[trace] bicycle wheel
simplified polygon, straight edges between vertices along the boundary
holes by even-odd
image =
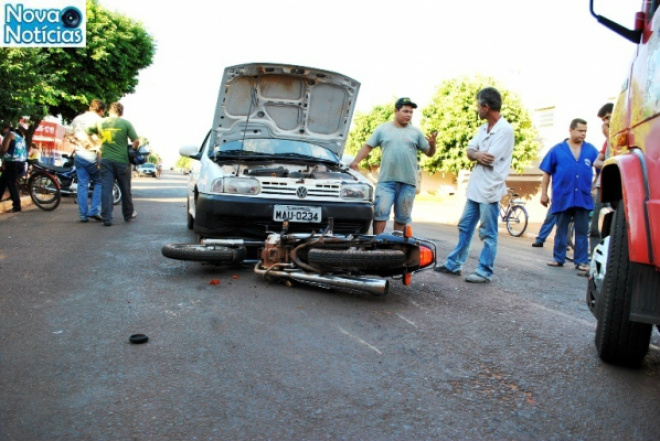
[[[507,229],[510,234],[515,237],[519,237],[523,235],[528,225],[528,214],[525,207],[520,205],[513,205],[506,219],[506,223]]]
[[[51,211],[57,208],[61,200],[61,195],[60,186],[57,180],[51,174],[44,172],[37,172],[30,177],[28,185],[29,193],[34,204],[43,210],[47,211]]]

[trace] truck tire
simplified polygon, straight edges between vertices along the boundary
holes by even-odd
[[[629,317],[634,277],[634,266],[629,263],[629,247],[627,234],[628,226],[626,221],[623,203],[619,202],[611,229],[611,235],[605,275],[599,301],[597,302],[598,314],[595,342],[599,356],[603,361],[614,364],[631,367],[638,367],[648,351],[652,325],[630,321]]]
[[[339,250],[313,248],[309,250],[308,258],[308,262],[313,265],[323,268],[358,269],[382,269],[403,267],[406,258],[404,252],[399,250]]]
[[[178,260],[204,262],[223,263],[225,264],[242,262],[246,256],[246,248],[240,248],[204,246],[200,244],[167,244],[162,247],[161,253],[166,257]]]

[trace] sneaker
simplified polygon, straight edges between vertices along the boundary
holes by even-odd
[[[535,247],[542,247],[544,246],[543,242],[535,241],[537,242],[535,242],[530,246]]]
[[[130,217],[124,219],[126,223],[127,222],[131,222],[132,220],[133,219],[137,217],[137,213],[135,210],[131,215]]]
[[[103,219],[100,215],[96,214],[98,215],[93,215],[88,217],[92,219],[93,219],[100,222],[104,220]]]
[[[469,275],[466,279],[467,282],[476,283],[486,283],[490,282],[490,280],[475,273]]]
[[[107,227],[112,226],[112,221],[104,221],[103,225]]]
[[[88,218],[86,217],[80,217],[80,222],[84,223],[88,222]]]
[[[441,273],[449,274],[457,276],[461,275],[461,269],[453,271],[448,268],[444,265],[440,265],[442,266],[435,266],[434,271]]]
[[[13,209],[9,210],[10,213],[14,213],[21,212],[21,208],[11,208]]]

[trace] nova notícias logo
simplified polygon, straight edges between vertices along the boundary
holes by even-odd
[[[85,47],[85,28],[84,15],[78,7],[70,6],[43,8],[30,7],[35,3],[25,1],[20,3],[7,3],[3,6],[2,37],[2,46],[13,47]],[[46,4],[50,6],[50,2],[40,1],[39,6]],[[84,1],[82,4],[84,12]]]

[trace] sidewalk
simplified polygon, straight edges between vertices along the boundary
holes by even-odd
[[[426,195],[418,195],[414,204],[412,217],[414,222],[433,222],[448,225],[457,225],[465,205],[465,198],[455,195],[439,198]],[[537,208],[528,203],[525,206],[530,216],[527,229],[522,237],[531,239],[535,239],[545,218],[547,209],[539,204]],[[500,233],[508,235],[505,224],[500,220],[499,229]],[[554,229],[547,239],[548,242],[552,243],[554,239]]]
[[[10,199],[0,202],[0,213],[6,213],[11,210],[13,206],[12,201]],[[22,210],[29,206],[32,206],[33,204],[30,196],[23,195],[21,198],[21,204]],[[8,191],[5,195],[5,197],[9,197]]]

